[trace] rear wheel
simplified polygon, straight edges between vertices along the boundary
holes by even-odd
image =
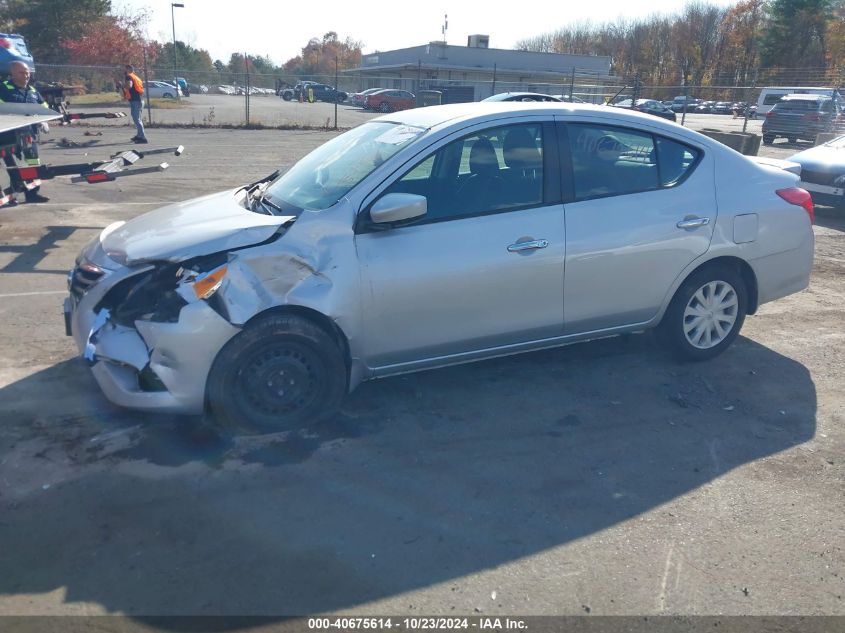
[[[664,340],[669,344],[675,354],[682,359],[697,361],[713,358],[730,346],[738,334],[743,324],[747,308],[747,291],[741,275],[731,267],[720,266],[699,271],[690,276],[677,291],[660,325]]]
[[[207,385],[207,398],[213,418],[218,425],[230,430],[264,433],[298,429],[315,423],[332,413],[341,403],[346,390],[346,366],[340,350],[333,337],[314,323],[300,316],[277,314],[262,318],[249,325],[223,347],[212,366]]]
[[[765,134],[764,132],[763,137],[763,143],[767,145],[772,145],[775,139],[775,135],[773,134]]]

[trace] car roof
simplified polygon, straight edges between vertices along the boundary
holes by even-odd
[[[563,118],[581,115],[586,115],[607,124],[630,125],[640,128],[648,128],[660,130],[672,135],[685,137],[701,145],[712,147],[720,144],[696,132],[655,116],[627,109],[599,105],[562,102],[530,102],[512,101],[486,102],[482,101],[417,108],[386,114],[372,120],[377,121],[389,121],[407,125],[431,129],[446,125],[452,125],[463,122],[470,125],[494,118],[498,115],[523,116],[541,116],[557,115]]]
[[[509,99],[518,99],[521,97],[540,97],[544,99],[554,100],[558,100],[561,98],[543,93],[530,92],[526,91],[522,91],[520,92],[508,92],[498,93],[483,100],[484,101],[505,101]]]

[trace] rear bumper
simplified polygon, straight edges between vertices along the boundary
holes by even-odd
[[[811,228],[798,248],[755,259],[749,261],[757,279],[758,291],[758,306],[805,289],[809,286],[810,276],[813,264],[814,250],[814,235]]]

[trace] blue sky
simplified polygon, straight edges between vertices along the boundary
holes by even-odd
[[[478,0],[406,2],[399,1],[365,2],[358,0],[320,0],[316,2],[280,0],[181,0],[185,7],[175,9],[176,37],[196,47],[208,50],[213,57],[227,61],[231,52],[245,52],[251,55],[268,55],[277,65],[298,54],[311,37],[320,37],[328,31],[336,31],[341,38],[351,37],[362,42],[364,53],[419,45],[440,38],[444,15],[448,14],[447,43],[464,46],[470,33],[490,35],[490,47],[511,49],[518,40],[555,30],[568,24],[589,20],[595,22],[612,21],[619,17],[643,17],[655,13],[677,12],[686,4],[678,0],[595,0],[576,2],[538,0],[528,3],[498,0]],[[172,40],[171,5],[170,0],[113,0],[113,6],[135,10],[146,7],[151,16],[147,35],[162,42]],[[710,0],[713,5],[726,6],[736,4],[731,0]]]

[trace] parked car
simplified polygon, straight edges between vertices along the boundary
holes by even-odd
[[[236,93],[234,86],[228,85],[217,85],[217,91],[223,94],[232,95]]]
[[[701,99],[694,98],[681,95],[674,98],[671,108],[673,112],[680,113],[685,111],[688,113],[694,112],[695,108],[701,103]]]
[[[186,79],[182,77],[176,77],[175,80],[168,82],[174,85],[178,85],[181,91],[180,95],[181,94],[185,96],[190,96],[190,89],[188,83]]]
[[[29,68],[31,73],[34,73],[35,69],[33,57],[29,51],[23,36],[16,34],[12,34],[0,33],[0,75],[7,75],[9,72],[9,66],[11,62],[19,61],[25,63]]]
[[[588,102],[574,95],[571,96],[567,94],[557,96],[557,99],[562,102],[579,103],[588,103]]]
[[[160,81],[149,81],[145,87],[145,93],[148,98],[175,98],[182,95],[181,89],[172,84]]]
[[[372,93],[366,97],[364,108],[368,110],[387,112],[414,108],[416,104],[416,99],[414,94],[410,92],[402,90],[385,89]]]
[[[713,104],[711,108],[711,113],[716,114],[732,114],[733,110],[733,103],[729,101],[718,101]]]
[[[279,95],[282,98],[287,101],[293,100],[295,98],[298,100],[300,94],[306,89],[308,85],[315,84],[318,82],[307,80],[299,82],[292,88],[286,88],[281,91]]]
[[[646,113],[672,121],[677,121],[676,114],[670,109],[664,106],[661,101],[650,99],[638,99],[635,105],[632,99],[628,99],[613,104],[613,107],[625,108]]]
[[[693,111],[699,114],[708,114],[712,112],[712,109],[715,104],[715,101],[702,101],[696,105]]]
[[[348,97],[348,101],[351,105],[359,107],[364,107],[367,96],[384,89],[382,88],[370,88],[353,94]]]
[[[765,116],[762,127],[762,135],[764,144],[771,144],[779,137],[786,137],[791,144],[800,139],[814,141],[819,133],[833,130],[837,125],[843,109],[839,101],[826,95],[808,94],[794,94],[783,96]]]
[[[560,102],[561,98],[546,94],[527,92],[505,92],[490,96],[481,101],[488,102],[490,101],[495,102],[509,101],[524,102],[536,101],[543,102]]]
[[[814,202],[823,205],[835,207],[841,211],[845,211],[845,134],[823,144],[790,156],[787,160],[798,163],[801,167],[799,186],[811,192]]]
[[[757,105],[752,103],[750,104],[746,102],[737,102],[732,105],[732,110],[734,117],[747,117],[749,119],[757,119]]]
[[[304,100],[307,96],[309,88],[313,91],[315,101],[336,102],[340,103],[347,99],[348,93],[336,90],[336,88],[328,85],[307,81],[299,83],[292,89],[287,89],[282,92],[282,98],[286,100],[299,100],[301,94]]]
[[[686,359],[709,360],[727,349],[759,305],[807,288],[813,259],[812,200],[793,173],[762,165],[694,131],[620,108],[536,103],[466,103],[415,109],[374,119],[330,140],[289,168],[246,186],[175,204],[108,226],[83,249],[70,274],[64,321],[107,397],[118,405],[159,412],[210,413],[219,424],[267,432],[306,427],[335,410],[349,391],[368,379],[656,328],[675,352]]]

